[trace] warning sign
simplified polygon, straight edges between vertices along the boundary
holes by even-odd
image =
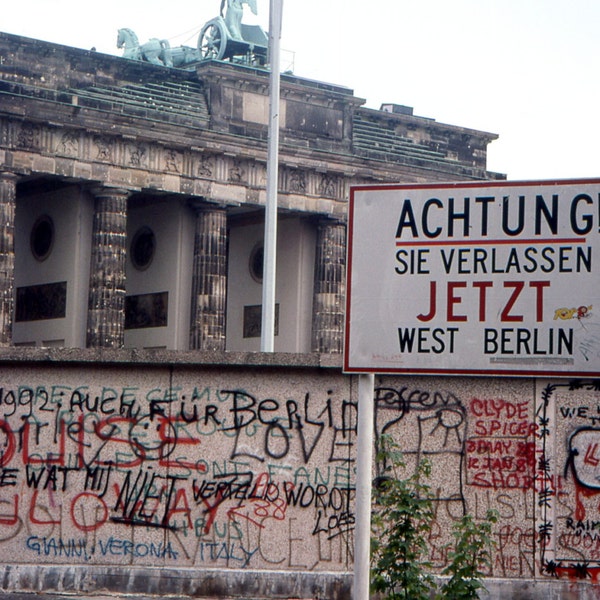
[[[344,366],[347,372],[491,374],[571,376],[600,374],[600,179],[550,182],[498,182],[356,187],[351,189],[348,246],[348,285]]]

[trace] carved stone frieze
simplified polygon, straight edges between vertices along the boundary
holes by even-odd
[[[213,156],[209,154],[201,153],[198,160],[197,173],[197,177],[210,178],[213,176],[214,168],[214,164],[215,160]]]
[[[158,188],[162,185],[161,173],[182,177],[180,185],[171,183],[169,190],[195,195],[198,188],[197,182],[202,180],[208,183],[208,197],[214,186],[232,184],[248,188],[246,194],[237,191],[236,201],[246,201],[253,204],[262,202],[257,192],[266,188],[266,163],[262,160],[221,152],[217,149],[192,148],[185,151],[149,141],[123,137],[117,133],[95,133],[51,125],[29,124],[0,119],[0,149],[5,146],[33,153],[41,152],[55,155],[56,161],[46,156],[44,162],[38,161],[36,169],[40,172],[46,167],[51,174],[71,174],[72,170],[61,167],[57,162],[59,157],[81,163],[80,174],[90,173],[82,166],[97,163],[108,164],[123,170],[136,169],[142,171],[135,176],[136,186]],[[311,198],[334,200],[344,200],[348,183],[341,176],[322,171],[316,172],[306,165],[282,164],[279,169],[279,191],[307,198],[303,201],[293,200],[294,207],[301,210],[316,210],[316,205],[307,201]],[[124,176],[123,183],[133,179]],[[20,158],[21,162],[26,165],[25,158]],[[222,192],[215,192],[221,199]]]
[[[127,149],[129,154],[129,165],[133,167],[141,167],[145,168],[148,164],[148,148],[146,144],[140,143],[133,143],[129,144]]]
[[[95,159],[104,162],[113,162],[114,149],[115,145],[115,140],[111,136],[103,135],[95,135],[93,141],[96,151]]]
[[[238,159],[233,159],[232,163],[229,167],[228,180],[233,183],[243,183],[245,180],[246,172],[247,172],[242,161]]]
[[[166,171],[173,173],[182,173],[182,166],[183,158],[182,153],[174,149],[167,148],[164,152],[164,167]]]
[[[331,197],[335,197],[339,194],[337,194],[338,183],[337,179],[326,173],[321,175],[317,190],[317,194],[321,196]]]
[[[69,157],[78,157],[80,152],[80,141],[78,132],[67,130],[62,133],[56,149],[57,154]]]
[[[16,143],[18,147],[27,150],[40,149],[41,145],[41,129],[39,125],[26,122],[21,124],[16,137]]]
[[[306,173],[302,170],[294,169],[289,172],[288,183],[287,187],[289,192],[296,193],[306,193],[307,187],[307,178]]]

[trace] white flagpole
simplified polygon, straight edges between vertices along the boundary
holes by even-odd
[[[280,78],[280,44],[282,21],[283,0],[270,0],[269,31],[269,51],[270,75],[268,140],[266,202],[264,237],[263,285],[262,296],[261,352],[274,352],[275,318],[276,250],[277,236],[277,208],[278,174],[279,118]]]

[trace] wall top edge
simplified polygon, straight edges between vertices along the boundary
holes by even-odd
[[[121,349],[41,348],[11,348],[0,348],[0,364],[12,364],[37,363],[57,364],[64,363],[84,365],[92,363],[98,366],[121,365],[129,365],[133,364],[159,367],[172,366],[221,366],[242,367],[247,366],[342,369],[342,356],[335,354],[304,353],[224,352],[182,351],[129,348]]]

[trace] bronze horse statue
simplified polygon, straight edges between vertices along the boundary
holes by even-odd
[[[200,53],[198,49],[185,46],[180,46],[172,48],[168,40],[153,38],[144,44],[140,45],[136,34],[130,28],[123,28],[118,30],[117,43],[117,48],[124,48],[123,58],[146,61],[156,65],[170,67],[183,67],[200,60]]]
[[[144,44],[140,45],[136,34],[130,28],[122,28],[118,30],[117,43],[117,48],[124,48],[123,57],[135,60],[144,60],[153,64],[163,66],[173,66],[170,44],[167,40],[160,40],[154,37]]]

